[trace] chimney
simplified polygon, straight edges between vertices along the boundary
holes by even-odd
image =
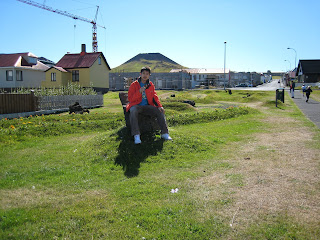
[[[81,56],[85,55],[86,51],[86,46],[87,45],[83,44],[81,46],[81,55],[80,53]]]

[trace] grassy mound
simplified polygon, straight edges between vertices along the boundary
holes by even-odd
[[[73,133],[84,133],[88,131],[104,131],[118,128],[125,125],[123,113],[100,113],[96,112],[95,114],[85,114],[81,115],[77,114],[65,114],[42,116],[14,119],[10,120],[4,119],[0,120],[0,142],[8,143],[23,140],[27,140],[31,137],[39,137],[54,136]],[[167,117],[167,121],[169,126],[181,125],[227,119],[241,115],[245,115],[253,111],[248,108],[234,108],[222,109],[205,112],[194,112],[195,110],[188,104],[180,103],[166,103],[168,108]]]

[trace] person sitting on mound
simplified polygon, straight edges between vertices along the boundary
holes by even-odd
[[[151,69],[148,67],[143,67],[140,72],[140,77],[130,85],[128,92],[128,100],[129,102],[126,107],[126,112],[130,111],[130,117],[131,133],[134,137],[134,144],[141,144],[140,131],[138,123],[138,114],[142,113],[146,115],[155,116],[161,130],[161,137],[165,140],[173,140],[169,135],[168,129],[164,113],[165,111],[158,97],[153,83],[149,79],[151,75]]]

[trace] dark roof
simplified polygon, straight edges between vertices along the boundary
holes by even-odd
[[[55,62],[52,61],[44,57],[38,57],[38,61],[42,62],[44,64],[51,66],[55,65]]]
[[[8,54],[0,54],[0,67],[14,67],[21,56],[28,56],[29,53],[27,51],[26,53],[22,53]],[[24,61],[23,63],[25,63]]]
[[[2,54],[0,54],[0,67],[22,67],[35,70],[40,70],[45,71],[49,67],[37,60],[36,63],[34,62],[28,62],[29,57],[35,58],[37,59],[37,56],[30,52],[26,52],[24,53]]]
[[[62,57],[56,65],[57,67],[61,67],[65,69],[82,68],[88,68],[92,66],[99,56],[102,56],[107,65],[109,69],[110,70],[111,70],[102,52],[96,52],[94,53],[87,53],[71,54],[67,54]]]
[[[298,74],[300,70],[300,66],[301,66],[303,75],[304,74],[309,74],[320,73],[320,60],[315,59],[313,60],[301,60],[299,61],[297,74]]]

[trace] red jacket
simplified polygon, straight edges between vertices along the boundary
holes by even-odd
[[[133,82],[130,86],[128,93],[128,98],[129,102],[126,107],[126,111],[130,111],[129,110],[132,106],[137,105],[142,101],[142,95],[139,91],[140,87],[141,89],[140,82],[140,77],[139,79]],[[150,105],[157,107],[162,107],[162,106],[155,90],[154,84],[150,81],[148,79],[147,83],[147,87],[145,91],[148,103]]]

